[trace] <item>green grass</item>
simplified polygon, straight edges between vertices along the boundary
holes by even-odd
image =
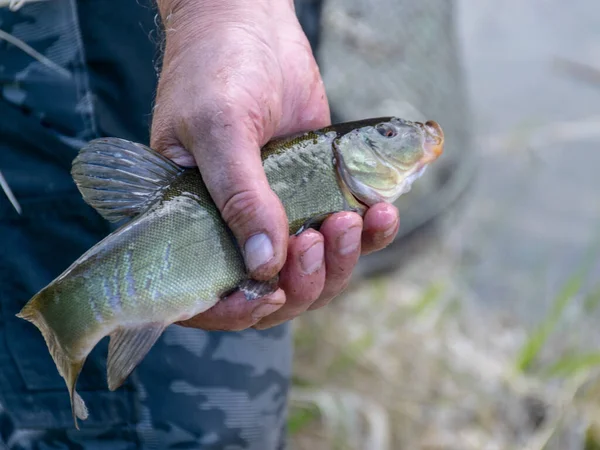
[[[287,423],[288,432],[292,435],[298,434],[310,425],[315,422],[319,418],[319,414],[318,410],[316,406],[311,406],[309,407],[296,408],[290,412]]]
[[[543,371],[544,377],[564,377],[562,378],[570,377],[578,373],[600,366],[600,352],[591,352],[593,353],[581,354],[575,354],[566,356],[560,359]]]
[[[597,309],[600,304],[600,284],[598,284],[587,294],[584,300],[584,308],[586,313],[591,313]]]
[[[570,306],[580,292],[591,270],[598,259],[600,239],[595,239],[579,267],[569,277],[552,301],[552,306],[548,314],[536,329],[532,332],[520,351],[516,361],[516,369],[520,372],[526,372],[532,369],[535,362],[548,339],[556,329],[564,315],[565,310]],[[554,365],[554,371],[562,371],[561,367],[571,367],[581,365],[585,360],[587,365],[592,360],[588,357],[579,358],[577,364],[572,356],[569,360],[564,360],[562,364]],[[596,290],[584,300],[584,308],[593,308],[599,300],[600,292]]]
[[[575,296],[580,290],[584,280],[584,272],[580,271],[569,278],[554,300],[552,308],[548,315],[537,328],[532,332],[517,358],[516,366],[518,371],[525,372],[531,369],[534,362],[540,353],[544,345],[557,326],[562,317],[565,310],[571,303]]]
[[[412,308],[412,315],[418,316],[424,313],[429,310],[433,307],[437,305],[444,292],[444,285],[441,283],[436,283],[434,282],[427,286],[421,297]]]

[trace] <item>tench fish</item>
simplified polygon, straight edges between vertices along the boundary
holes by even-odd
[[[76,391],[76,383],[87,356],[102,338],[110,336],[107,364],[109,390],[117,389],[143,359],[167,326],[190,318],[212,307],[222,298],[239,289],[250,301],[277,289],[277,280],[261,282],[249,279],[240,249],[208,193],[197,168],[183,168],[146,146],[117,138],[100,138],[91,141],[80,150],[72,165],[72,176],[85,201],[109,221],[118,222],[130,219],[84,254],[24,306],[17,316],[33,323],[41,332],[56,365],[68,388],[75,426],[79,428],[77,419],[86,419],[89,411]],[[270,186],[281,199],[288,217],[290,235],[311,227],[317,228],[328,215],[341,211],[355,211],[362,215],[368,207],[378,202],[395,202],[443,151],[444,137],[441,127],[434,121],[423,123],[388,117],[346,123],[272,140],[262,148],[262,161]]]

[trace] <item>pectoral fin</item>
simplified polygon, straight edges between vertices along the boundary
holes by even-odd
[[[113,391],[120,387],[130,374],[135,369],[158,339],[164,330],[165,324],[151,323],[131,328],[121,327],[110,334],[110,340],[108,354],[107,369],[108,385],[110,390]]]

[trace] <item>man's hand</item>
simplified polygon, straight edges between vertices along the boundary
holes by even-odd
[[[338,213],[327,219],[319,232],[309,230],[296,237],[289,237],[286,215],[280,200],[269,187],[260,159],[260,148],[273,137],[325,126],[330,122],[328,105],[322,80],[308,42],[296,18],[292,0],[158,0],[166,32],[166,45],[152,125],[152,146],[182,166],[198,165],[211,195],[242,248],[248,270],[254,279],[268,280],[280,272],[280,289],[266,297],[250,302],[240,293],[234,294],[207,311],[181,324],[209,330],[240,330],[250,327],[267,328],[289,320],[307,310],[322,307],[345,288],[360,254],[381,249],[391,242],[398,229],[398,211],[392,205],[381,204],[371,207],[364,218],[349,212]]]

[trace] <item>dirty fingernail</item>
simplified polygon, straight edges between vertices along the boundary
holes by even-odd
[[[271,241],[266,234],[261,233],[250,237],[246,242],[244,247],[246,264],[249,271],[253,271],[257,269],[261,266],[269,262],[274,256],[274,250]]]
[[[358,225],[347,230],[338,240],[338,252],[342,255],[346,255],[351,253],[357,251],[361,241],[362,229]]]
[[[283,305],[279,304],[275,304],[265,303],[266,304],[261,304],[254,309],[252,313],[253,320],[259,320],[271,314],[279,309]]]
[[[321,267],[323,263],[324,253],[324,246],[322,241],[318,241],[320,242],[315,243],[300,256],[300,263],[302,271],[306,274],[311,274]]]

